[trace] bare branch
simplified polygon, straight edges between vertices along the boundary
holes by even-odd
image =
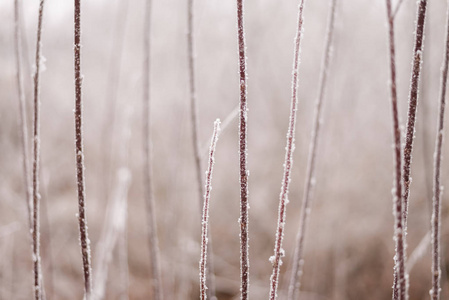
[[[146,0],[144,27],[144,57],[143,74],[144,78],[143,83],[143,124],[144,160],[144,172],[143,176],[144,182],[144,192],[147,208],[148,229],[152,280],[153,299],[158,300],[163,300],[163,296],[161,276],[159,245],[157,234],[157,226],[155,208],[155,202],[153,193],[152,166],[151,148],[152,144],[150,122],[150,72],[151,28],[151,14],[152,0]]]
[[[198,104],[196,90],[195,65],[194,36],[194,0],[188,0],[188,33],[187,46],[189,78],[190,100],[190,113],[191,118],[193,150],[195,163],[195,170],[198,190],[200,213],[203,209],[203,198],[204,194],[201,161],[201,152],[198,134],[199,134],[198,127],[199,127],[198,112]],[[214,270],[212,240],[209,233],[208,239],[209,245],[207,249],[209,258],[209,263],[206,270],[208,283],[207,281],[208,288],[206,292],[209,299],[216,299],[216,292]]]
[[[74,58],[75,80],[75,144],[76,158],[78,199],[79,211],[78,216],[80,237],[81,251],[83,264],[84,286],[85,292],[84,296],[85,300],[90,300],[91,294],[92,294],[91,259],[90,242],[88,237],[85,198],[85,178],[84,174],[85,166],[84,162],[83,129],[82,90],[81,61],[81,0],[75,0],[74,11]]]
[[[26,196],[26,205],[28,212],[28,220],[30,229],[32,229],[32,187],[30,181],[30,160],[29,155],[28,132],[24,86],[22,71],[22,40],[20,26],[21,21],[19,0],[14,0],[14,37],[15,45],[16,67],[17,71],[16,75],[18,92],[19,112],[19,120],[22,151],[24,184]]]
[[[393,130],[394,152],[394,169],[393,208],[393,213],[395,217],[394,234],[394,239],[396,242],[396,248],[394,272],[393,297],[394,300],[405,300],[404,296],[405,290],[405,265],[403,236],[404,237],[402,214],[403,209],[402,206],[402,189],[401,152],[401,136],[397,98],[396,71],[395,43],[394,28],[394,21],[391,4],[391,0],[386,0],[387,10],[389,52],[390,68],[390,95],[392,107]]]
[[[210,146],[209,155],[209,159],[208,168],[206,174],[206,179],[204,199],[203,203],[202,218],[201,227],[202,225],[201,246],[201,256],[199,264],[200,274],[200,300],[207,300],[206,273],[207,253],[209,236],[210,236],[208,227],[209,225],[209,209],[211,194],[212,186],[211,184],[213,171],[213,167],[215,162],[215,158],[214,158],[216,146],[220,130],[220,121],[221,120],[217,119],[214,124],[214,128]]]
[[[394,20],[398,12],[402,5],[405,1],[403,0],[399,0],[399,1],[396,6],[393,12],[392,16],[393,20]]]
[[[248,300],[249,278],[249,246],[248,225],[249,221],[248,214],[249,207],[248,198],[248,178],[249,172],[247,166],[247,77],[246,54],[246,48],[244,24],[244,13],[243,0],[237,0],[237,16],[239,59],[239,75],[240,97],[239,128],[239,148],[240,170],[240,216],[239,220],[240,228],[240,254],[241,276],[241,300]]]
[[[40,76],[40,69],[42,61],[41,50],[41,43],[42,25],[44,6],[44,0],[41,0],[39,6],[37,33],[35,59],[34,88],[34,94],[33,133],[33,161],[32,180],[33,202],[32,232],[33,242],[34,283],[34,289],[35,299],[38,300],[42,299],[43,290],[42,281],[41,261],[40,252],[40,207],[39,180],[40,150],[40,101],[39,97],[40,89],[40,84],[39,80]]]
[[[326,38],[322,64],[320,81],[319,92],[316,102],[316,106],[314,120],[314,126],[312,131],[307,170],[300,220],[296,241],[296,246],[294,254],[292,270],[288,293],[288,299],[292,300],[298,297],[303,269],[304,244],[306,231],[312,198],[312,193],[314,185],[315,169],[315,165],[317,153],[318,142],[320,131],[322,108],[329,69],[331,54],[331,50],[334,28],[337,0],[330,0],[330,6],[329,17],[327,27]],[[284,177],[284,181],[282,193],[286,185],[288,189],[289,178]],[[298,27],[298,32],[302,29]],[[287,195],[283,196],[287,199]]]
[[[447,26],[446,47],[441,72],[439,117],[438,119],[436,140],[435,144],[434,165],[433,205],[433,210],[431,222],[432,232],[432,289],[430,290],[431,300],[440,300],[441,284],[441,251],[440,246],[441,236],[440,232],[441,224],[441,199],[443,189],[441,185],[440,180],[442,157],[442,148],[444,140],[444,120],[446,93],[448,76],[449,56],[449,7],[448,5],[447,20]]]

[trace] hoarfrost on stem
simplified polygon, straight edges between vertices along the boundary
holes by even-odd
[[[208,230],[209,214],[209,210],[211,194],[212,186],[211,184],[213,171],[215,150],[220,130],[220,121],[221,120],[217,119],[214,124],[214,128],[209,152],[209,160],[206,179],[204,201],[203,200],[202,220],[201,225],[202,229],[201,242],[201,256],[199,264],[200,288],[200,299],[203,300],[207,299],[206,272],[207,255],[209,228]]]
[[[84,296],[86,300],[90,300],[92,288],[91,267],[91,254],[88,236],[87,221],[85,203],[85,185],[84,170],[85,172],[83,149],[83,129],[82,94],[81,65],[81,0],[75,0],[74,11],[74,48],[75,102],[75,146],[76,160],[79,214],[78,218],[79,222],[79,236],[81,245],[81,249],[85,291]]]
[[[33,134],[33,152],[32,183],[33,204],[32,207],[32,236],[34,283],[35,292],[34,296],[36,300],[42,299],[43,294],[40,249],[40,206],[39,183],[40,151],[40,82],[41,42],[44,5],[44,0],[40,0],[38,16],[37,34],[35,58],[35,63],[36,67],[34,71],[34,95]]]
[[[244,300],[248,299],[249,279],[249,255],[248,216],[249,207],[248,202],[248,185],[247,162],[247,84],[246,55],[246,48],[244,26],[244,13],[243,0],[237,0],[237,17],[238,39],[240,91],[240,100],[239,105],[240,109],[239,116],[239,147],[240,169],[240,174],[239,178],[240,184],[240,253],[241,279],[241,299]]]
[[[430,291],[431,299],[434,300],[439,300],[441,291],[441,251],[440,247],[441,235],[441,201],[443,190],[440,180],[442,159],[442,148],[444,140],[444,118],[446,99],[446,93],[449,68],[449,4],[447,9],[446,38],[445,52],[441,69],[439,114],[435,146],[434,161],[433,204],[431,223],[432,265],[432,287]]]
[[[296,240],[296,246],[294,254],[292,271],[288,293],[288,300],[296,299],[299,292],[301,278],[304,261],[303,257],[305,236],[307,227],[308,220],[311,210],[312,193],[315,185],[315,163],[317,154],[318,142],[322,120],[322,109],[330,62],[332,47],[332,39],[333,37],[337,0],[331,0],[328,21],[324,53],[322,63],[319,88],[315,111],[313,129],[311,133],[311,142],[309,148],[309,154],[304,192],[299,227]],[[303,28],[300,29],[303,33]]]

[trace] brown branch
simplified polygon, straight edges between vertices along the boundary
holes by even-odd
[[[390,95],[392,107],[393,129],[394,151],[394,163],[395,169],[394,182],[393,213],[395,217],[394,234],[394,239],[396,243],[396,248],[394,272],[393,297],[394,300],[405,300],[405,268],[404,245],[403,240],[404,236],[402,214],[403,209],[402,204],[402,189],[401,156],[401,134],[399,122],[399,116],[397,100],[396,69],[395,47],[394,24],[394,18],[391,5],[391,0],[386,0],[387,10],[389,52],[390,68]]]
[[[88,237],[85,198],[85,182],[84,173],[85,167],[84,163],[83,134],[83,122],[82,99],[82,87],[81,64],[81,0],[75,0],[74,11],[74,51],[75,97],[75,147],[76,157],[77,179],[77,185],[79,212],[78,215],[82,260],[84,280],[84,294],[85,300],[90,300],[92,291],[91,264],[90,242]]]
[[[408,202],[410,191],[411,177],[410,179],[411,171],[411,163],[413,147],[418,99],[418,91],[421,69],[423,46],[425,19],[427,4],[427,0],[420,0],[418,8],[415,35],[415,42],[413,54],[412,70],[410,86],[409,104],[407,125],[405,141],[404,154],[403,179],[404,189],[403,199],[404,203],[404,209],[403,214],[405,231],[406,229],[408,212]]]
[[[406,141],[404,151],[404,199],[405,203],[404,218],[406,223],[407,217],[408,201],[410,190],[411,156],[413,148],[413,143],[415,127],[418,95],[418,90],[421,66],[422,59],[423,43],[424,33],[425,17],[427,2],[427,0],[420,0],[417,14],[415,42],[412,66],[412,73],[410,86],[409,105],[407,125]]]
[[[427,6],[427,0],[419,0],[417,14],[415,33],[415,41],[413,53],[412,70],[410,85],[409,103],[407,125],[406,130],[404,151],[403,155],[404,162],[402,174],[403,193],[402,198],[402,222],[403,234],[402,241],[403,245],[401,246],[404,252],[404,265],[406,260],[406,249],[407,245],[406,241],[407,231],[407,224],[409,200],[411,179],[411,165],[413,146],[415,131],[416,116],[418,101],[418,92],[421,69],[425,25],[425,21]],[[407,284],[408,277],[407,274],[398,274],[398,279],[404,278],[405,283],[399,282],[400,292],[403,295],[404,299],[408,299]],[[399,268],[398,272],[406,271]]]
[[[244,13],[243,0],[237,0],[237,16],[239,59],[239,75],[240,97],[239,126],[239,149],[240,171],[239,177],[240,183],[240,216],[239,220],[240,228],[240,255],[241,277],[241,299],[244,300],[248,299],[249,279],[249,250],[248,239],[249,241],[248,230],[249,221],[248,214],[249,207],[248,198],[248,178],[249,172],[247,166],[247,77],[246,54],[246,49],[244,23]]]
[[[44,5],[44,0],[41,0],[39,6],[37,33],[35,59],[35,72],[33,77],[34,81],[34,94],[33,133],[33,164],[32,175],[33,213],[32,222],[33,252],[34,274],[34,291],[35,299],[38,300],[42,299],[43,290],[42,281],[41,261],[40,252],[40,216],[39,209],[40,204],[39,183],[40,146],[40,101],[39,97],[40,89],[40,84],[39,80],[40,76],[41,58],[41,43],[42,25]]]

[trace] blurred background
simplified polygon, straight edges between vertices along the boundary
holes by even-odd
[[[307,238],[301,299],[391,299],[394,254],[392,200],[393,173],[392,126],[388,88],[386,6],[383,0],[338,0],[333,52],[326,94],[322,133],[319,144],[315,189]],[[143,184],[142,117],[143,26],[145,1],[141,0],[82,1],[82,54],[87,210],[94,274],[102,249],[100,241],[109,227],[108,212],[117,194],[127,194],[128,218],[126,232],[111,255],[106,288],[106,299],[119,299],[123,286],[123,269],[129,267],[129,299],[151,299],[151,276]],[[153,1],[151,37],[151,119],[153,146],[153,180],[165,299],[197,299],[199,295],[198,263],[200,252],[200,217],[191,133],[187,59],[187,0]],[[291,73],[298,0],[245,1],[245,19],[248,54],[248,144],[250,220],[250,296],[255,299],[267,298],[272,267],[268,259],[273,252],[291,94]],[[80,299],[84,293],[78,233],[74,142],[73,1],[47,0],[44,15],[42,46],[45,70],[41,75],[41,251],[47,299]],[[238,120],[231,117],[239,102],[236,12],[236,1],[196,0],[195,5],[195,42],[200,144],[207,149],[215,118],[231,120],[218,141],[210,213],[218,299],[240,299],[239,243]],[[0,6],[0,167],[0,299],[30,299],[32,294],[32,265],[23,180],[14,44],[14,0],[2,0]],[[409,258],[430,229],[434,141],[446,17],[446,1],[429,1],[416,134],[412,168],[412,182],[408,227],[408,254]],[[299,105],[293,170],[284,243],[286,254],[281,271],[280,296],[286,293],[300,212],[312,123],[330,1],[306,2],[299,82]],[[396,36],[399,103],[401,122],[405,125],[411,65],[416,1],[404,1],[396,20]],[[23,67],[30,134],[32,117],[32,84],[38,5],[38,0],[23,0]],[[424,238],[421,254],[410,272],[410,300],[428,299],[431,277],[430,249]],[[448,194],[444,192],[442,200],[443,299],[448,299],[449,245]],[[124,167],[129,177],[129,189],[116,190],[124,183],[117,176]],[[443,185],[449,186],[449,169],[444,161],[441,177]],[[205,172],[207,154],[204,150],[202,163]],[[446,144],[443,151],[447,159],[449,148]],[[118,218],[126,217],[123,208]]]

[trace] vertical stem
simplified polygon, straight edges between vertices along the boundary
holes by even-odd
[[[18,92],[19,108],[19,119],[20,131],[19,131],[21,139],[23,167],[23,175],[26,197],[26,205],[28,213],[28,220],[30,229],[32,229],[32,187],[30,183],[30,162],[29,155],[28,132],[24,86],[22,71],[22,48],[20,24],[21,19],[20,12],[20,7],[19,0],[14,0],[14,38],[15,44],[16,66],[17,71],[16,75]]]
[[[441,204],[442,188],[440,183],[440,179],[442,156],[442,147],[444,139],[444,117],[446,96],[446,92],[448,76],[449,52],[449,7],[448,5],[447,20],[447,27],[446,46],[443,64],[441,70],[440,95],[439,117],[438,120],[436,141],[435,148],[434,161],[433,212],[431,221],[432,233],[432,288],[430,291],[431,300],[439,300],[441,289],[440,283],[441,277],[441,269],[440,238],[441,216]]]
[[[199,147],[198,134],[198,128],[199,124],[198,119],[198,108],[196,91],[195,76],[195,69],[194,38],[194,26],[193,22],[194,18],[194,4],[193,0],[188,0],[188,40],[187,44],[188,56],[189,82],[191,115],[192,135],[193,145],[194,149],[195,167],[198,185],[198,190],[200,201],[200,208],[202,209],[203,205],[204,187],[203,189],[201,174],[201,160]]]
[[[143,84],[143,119],[144,163],[144,172],[143,176],[144,180],[145,197],[147,208],[148,229],[149,239],[150,254],[152,281],[153,298],[156,300],[162,300],[163,298],[160,266],[156,219],[155,214],[155,205],[153,192],[152,179],[151,143],[150,116],[150,38],[151,32],[150,28],[151,22],[151,0],[147,0],[146,2],[144,28],[144,64],[143,75],[144,79]]]
[[[403,231],[402,248],[404,252],[404,264],[406,260],[406,251],[407,245],[406,241],[407,231],[407,222],[409,201],[411,178],[411,164],[414,138],[415,134],[415,127],[418,99],[418,94],[419,82],[421,70],[424,34],[425,26],[425,21],[427,6],[427,0],[419,0],[417,14],[415,34],[415,41],[413,53],[412,70],[410,85],[409,103],[407,124],[404,151],[404,162],[402,174],[402,181],[404,189],[402,197],[402,223]],[[403,278],[405,282],[399,282],[400,288],[400,294],[402,294],[404,299],[408,299],[408,274],[398,274],[399,279]],[[404,269],[398,268],[398,272],[406,271]],[[394,17],[392,17],[392,22],[394,21]]]
[[[188,0],[188,31],[187,48],[188,60],[189,78],[190,100],[191,123],[192,127],[192,134],[193,150],[195,162],[195,168],[198,190],[200,214],[203,208],[203,203],[204,191],[202,183],[201,152],[198,134],[199,123],[198,116],[198,108],[195,79],[195,62],[194,39],[194,0]],[[208,260],[208,265],[206,269],[208,282],[207,296],[211,299],[215,299],[216,291],[214,273],[214,269],[212,245],[212,240],[209,232],[208,240],[209,244],[207,248]]]
[[[398,0],[398,1],[395,8],[394,9],[392,13],[392,18],[394,19],[399,11],[401,7],[404,2],[404,0]]]
[[[403,199],[404,205],[403,215],[405,234],[406,234],[408,211],[408,202],[410,193],[411,175],[411,163],[415,130],[416,115],[418,102],[418,92],[421,69],[423,46],[425,20],[427,4],[427,0],[419,0],[417,15],[415,34],[415,42],[413,54],[412,71],[410,85],[409,103],[407,124],[405,141],[404,154],[403,179],[404,189]]]
[[[40,101],[39,97],[40,87],[39,82],[41,58],[41,41],[42,25],[44,4],[44,0],[41,0],[39,6],[36,45],[34,83],[34,94],[33,133],[33,160],[32,179],[33,207],[32,227],[33,249],[34,277],[34,289],[35,299],[38,300],[42,299],[42,292],[43,294],[40,249],[40,220],[39,207],[40,203],[39,184],[40,145]]]
[[[43,270],[47,270],[46,276],[47,280],[47,285],[42,280],[43,292],[42,296],[44,300],[45,300],[47,296],[45,293],[49,292],[47,297],[51,299],[54,293],[54,274],[53,272],[54,268],[54,264],[52,246],[52,237],[51,233],[50,222],[48,212],[48,203],[49,199],[48,194],[48,180],[44,180],[43,184],[40,185],[43,186],[42,191],[43,196],[41,200],[42,224],[42,248],[44,253],[43,258],[46,262],[45,261]],[[45,173],[42,167],[40,177],[45,179]],[[44,272],[41,273],[44,274]]]
[[[74,51],[75,97],[75,145],[76,157],[77,179],[78,202],[79,208],[78,219],[79,223],[80,241],[83,266],[84,284],[85,294],[84,296],[85,300],[90,300],[92,291],[91,264],[90,242],[88,237],[86,209],[85,204],[85,184],[84,171],[83,134],[82,87],[81,64],[81,0],[75,0],[74,5]]]
[[[214,128],[210,146],[209,155],[209,159],[208,168],[206,174],[206,179],[204,199],[203,204],[202,217],[201,228],[202,226],[201,245],[201,256],[199,264],[200,274],[200,300],[207,300],[206,273],[207,255],[209,232],[208,228],[209,224],[209,209],[211,193],[212,186],[211,184],[213,171],[213,167],[215,162],[215,158],[214,158],[216,146],[217,141],[220,130],[220,121],[221,120],[217,119],[214,124]]]
[[[249,221],[248,214],[249,207],[248,198],[248,178],[249,172],[247,168],[247,84],[246,49],[244,25],[244,13],[243,0],[237,0],[238,41],[239,55],[239,79],[240,92],[239,133],[239,148],[240,174],[239,178],[240,182],[240,216],[239,220],[240,228],[240,255],[241,277],[241,299],[244,300],[248,299],[249,279],[249,247],[248,242],[249,238],[248,233],[248,225]]]
[[[394,16],[392,10],[391,0],[386,0],[387,14],[389,50],[390,70],[390,95],[392,107],[393,129],[394,151],[394,164],[395,168],[394,179],[393,213],[395,217],[394,235],[394,239],[396,243],[396,248],[394,272],[393,297],[394,300],[405,300],[405,264],[403,237],[404,238],[402,214],[403,209],[402,204],[402,189],[401,156],[401,134],[399,122],[399,117],[397,99],[396,70],[394,26]]]
[[[293,265],[288,294],[288,299],[291,300],[298,298],[303,268],[304,244],[306,231],[312,198],[312,193],[314,185],[315,167],[317,152],[318,142],[320,131],[322,108],[330,62],[332,41],[334,28],[337,0],[331,0],[326,36],[325,47],[321,69],[320,82],[318,97],[316,101],[316,105],[313,130],[311,136],[311,142],[309,148],[309,155],[306,179],[298,233],[296,239],[296,246],[293,261]]]
[[[106,106],[105,111],[105,117],[102,132],[102,147],[106,150],[103,159],[103,167],[104,191],[105,199],[109,199],[109,192],[112,179],[110,175],[114,173],[111,169],[113,164],[112,156],[114,155],[113,139],[114,139],[112,132],[115,132],[116,124],[116,116],[118,92],[119,90],[124,41],[128,16],[129,0],[122,0],[117,2],[115,25],[109,65],[108,78],[108,83],[105,102]]]

